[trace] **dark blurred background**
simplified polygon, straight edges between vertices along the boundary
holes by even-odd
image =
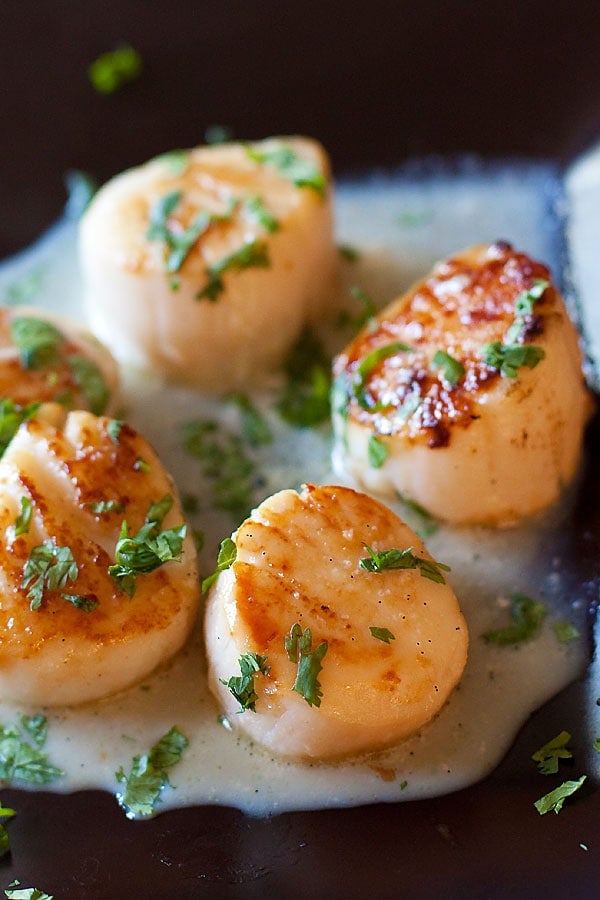
[[[600,135],[600,6],[563,0],[531,0],[519,3],[467,0],[375,0],[359,4],[337,0],[177,0],[171,4],[154,0],[3,0],[0,10],[0,255],[25,245],[58,214],[65,198],[63,174],[74,167],[91,173],[100,180],[166,149],[201,143],[208,125],[224,125],[238,138],[257,138],[277,133],[305,133],[319,138],[330,151],[338,175],[372,166],[392,167],[413,156],[475,152],[488,156],[529,155],[568,159]],[[142,55],[144,74],[111,96],[98,95],[88,79],[87,67],[100,54],[125,42]]]

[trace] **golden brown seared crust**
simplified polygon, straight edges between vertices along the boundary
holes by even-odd
[[[530,290],[539,280],[549,284],[535,304],[533,314],[524,315],[519,333],[510,343],[543,345],[544,333],[550,318],[564,314],[561,297],[551,283],[549,269],[502,240],[493,244],[475,246],[436,265],[430,275],[385,309],[376,319],[376,326],[367,326],[334,362],[337,389],[346,396],[350,418],[364,425],[370,425],[376,434],[402,436],[412,440],[424,441],[431,447],[447,446],[453,426],[468,427],[477,415],[477,406],[483,395],[498,383],[500,372],[484,362],[482,347],[493,342],[505,343],[507,333],[515,321],[515,301],[522,292]],[[441,349],[461,364],[465,371],[453,385],[445,376],[443,367],[432,365],[433,357]],[[398,342],[412,349],[397,351],[378,361],[362,375],[359,367],[369,353]]]

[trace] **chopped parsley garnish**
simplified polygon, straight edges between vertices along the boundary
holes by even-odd
[[[277,402],[276,406],[281,417],[290,424],[297,427],[315,427],[330,419],[331,362],[320,340],[311,329],[305,329],[292,349],[284,365],[286,382]]]
[[[255,447],[271,443],[273,439],[272,433],[266,420],[262,414],[245,394],[236,393],[229,396],[227,399],[236,404],[240,412],[242,437],[250,446]]]
[[[142,56],[128,44],[102,54],[92,62],[88,69],[89,78],[95,90],[99,93],[107,95],[114,93],[126,84],[134,80],[140,76],[143,70]]]
[[[498,371],[507,377],[512,378],[517,377],[518,369],[524,367],[532,369],[536,367],[539,362],[545,358],[545,351],[539,346],[519,344],[504,345],[499,342],[494,342],[481,347],[482,357],[485,364]]]
[[[253,161],[271,166],[277,170],[297,187],[311,189],[323,197],[325,193],[327,182],[325,177],[313,162],[300,158],[291,147],[281,144],[271,149],[263,151],[251,146],[246,147],[247,154]]]
[[[532,755],[532,760],[538,763],[538,768],[542,774],[556,774],[558,771],[559,759],[572,759],[572,753],[567,749],[567,745],[571,739],[570,732],[563,731],[544,745]]]
[[[355,262],[359,259],[360,255],[358,250],[352,245],[346,243],[338,244],[338,251],[341,257],[345,260],[349,262]]]
[[[385,441],[384,441],[375,434],[371,434],[368,443],[368,457],[371,467],[376,468],[380,468],[385,462],[389,455],[389,448]]]
[[[217,124],[213,124],[206,128],[204,136],[205,143],[208,145],[219,145],[231,141],[233,136],[232,129],[227,126]]]
[[[204,476],[211,479],[212,483],[213,504],[215,508],[229,512],[238,519],[247,515],[253,504],[253,490],[257,478],[254,464],[245,451],[244,442],[239,436],[219,427],[217,422],[210,420],[197,420],[186,423],[183,427],[183,441],[186,451],[202,462]]]
[[[32,417],[40,407],[40,402],[34,402],[24,406],[16,405],[11,398],[0,399],[0,456],[4,453],[7,447],[22,423]]]
[[[72,604],[76,608],[81,610],[86,613],[90,613],[96,609],[99,605],[99,601],[95,598],[82,595],[66,593],[61,593],[61,597]]]
[[[539,631],[546,615],[546,608],[544,604],[533,600],[524,594],[517,592],[511,595],[511,616],[512,624],[506,627],[485,632],[482,636],[485,641],[503,646],[518,644],[532,639]]]
[[[206,271],[208,278],[206,285],[196,294],[196,299],[207,299],[214,303],[225,287],[222,276],[227,272],[240,271],[250,268],[268,268],[270,264],[266,243],[256,240],[251,240],[243,244],[236,250],[216,262],[209,265]]]
[[[120,588],[132,598],[135,592],[137,577],[154,571],[165,563],[171,561],[180,561],[186,530],[185,524],[160,532],[162,520],[172,505],[173,501],[171,495],[166,495],[161,500],[151,505],[144,524],[136,534],[130,536],[127,522],[123,521],[119,538],[115,550],[115,563],[109,567],[108,572]]]
[[[36,784],[47,784],[64,775],[63,771],[49,763],[47,754],[42,749],[45,743],[47,722],[44,716],[21,717],[21,726],[0,726],[0,780],[11,782],[24,782]],[[28,737],[33,738],[33,744],[29,742]]]
[[[27,271],[7,287],[5,293],[5,305],[12,306],[24,305],[32,303],[41,290],[44,279],[44,267],[40,266]]]
[[[357,316],[348,320],[347,324],[351,325],[354,329],[359,330],[376,317],[377,308],[370,295],[358,286],[353,286],[349,293],[362,304],[362,310]]]
[[[360,560],[360,567],[370,572],[377,573],[393,569],[419,569],[420,575],[436,583],[444,584],[445,580],[441,572],[450,572],[450,566],[432,560],[424,559],[413,554],[412,547],[402,550],[394,548],[378,552],[374,551],[366,544],[365,549],[369,552],[369,557]]]
[[[148,754],[134,756],[130,774],[126,775],[122,767],[116,773],[117,780],[125,785],[124,791],[117,794],[117,800],[125,810],[128,818],[149,817],[154,813],[156,805],[160,800],[163,789],[170,784],[168,772],[180,759],[189,742],[187,737],[174,725],[152,748]]]
[[[515,314],[515,319],[513,323],[506,333],[505,338],[506,343],[510,345],[519,341],[526,326],[528,318],[533,315],[534,305],[543,295],[549,286],[548,280],[536,279],[531,288],[525,290],[520,293],[515,300],[514,304]]]
[[[135,461],[133,467],[134,471],[139,471],[147,474],[151,471],[151,467],[150,463],[141,457],[138,457]]]
[[[33,503],[29,497],[22,496],[20,501],[21,505],[21,509],[15,521],[15,537],[28,533],[30,528],[31,520],[34,507]]]
[[[241,707],[241,712],[248,710],[256,712],[255,705],[258,698],[255,689],[254,678],[259,673],[267,675],[271,669],[266,665],[268,657],[253,653],[246,653],[240,657],[239,662],[241,676],[231,676],[228,681],[221,680],[239,703]]]
[[[465,369],[462,363],[446,352],[447,351],[439,350],[433,355],[432,364],[435,368],[441,368],[444,380],[448,382],[451,386],[456,386],[465,373]]]
[[[391,343],[380,346],[368,353],[361,361],[356,368],[353,374],[353,394],[359,405],[364,409],[373,411],[379,407],[371,403],[367,398],[365,389],[367,381],[374,369],[383,361],[399,353],[413,351],[410,346],[402,342],[391,342]]]
[[[422,506],[408,496],[398,492],[398,498],[405,508],[405,517],[413,529],[423,538],[430,536],[436,532],[438,528],[438,524],[432,515]]]
[[[598,753],[600,753],[600,737],[594,740],[593,745],[592,745],[594,750]]]
[[[181,149],[176,149],[160,154],[154,161],[162,162],[168,166],[172,177],[177,177],[185,173],[189,160],[189,151]]]
[[[5,856],[10,850],[10,841],[8,832],[3,822],[0,822],[0,858]],[[7,807],[3,807],[0,803],[0,819],[10,819],[16,814],[14,809]]]
[[[208,228],[213,220],[212,216],[204,211],[199,213],[187,228],[170,226],[169,220],[182,198],[182,191],[174,190],[156,200],[150,210],[150,222],[146,235],[149,240],[159,240],[165,244],[167,251],[165,266],[168,273],[175,273],[179,271],[191,249],[197,240]]]
[[[301,695],[310,706],[320,707],[322,695],[321,687],[318,676],[322,669],[322,661],[328,649],[328,644],[325,640],[312,650],[312,636],[310,628],[306,628],[303,633],[299,623],[295,623],[290,630],[289,635],[285,637],[284,642],[285,649],[290,661],[297,663],[297,675],[292,689]]]
[[[369,626],[369,630],[372,636],[376,639],[385,643],[389,644],[393,640],[395,640],[395,636],[389,629],[375,626]]]
[[[57,546],[53,541],[46,541],[41,545],[37,546],[32,549],[29,557],[24,566],[21,588],[28,589],[27,597],[30,601],[30,610],[36,610],[40,608],[45,590],[55,590],[64,588],[68,581],[76,581],[78,574],[78,568],[70,548]]]
[[[4,891],[5,897],[9,900],[53,900],[54,895],[50,895],[40,889],[33,887],[21,887],[21,882],[15,879],[9,885]]]
[[[250,196],[244,202],[243,206],[252,221],[255,222],[266,231],[270,233],[274,233],[280,229],[280,224],[276,217],[268,210],[260,196]]]
[[[11,338],[19,353],[22,366],[26,369],[38,369],[54,363],[58,357],[58,348],[64,340],[62,333],[53,325],[47,321],[28,316],[19,316],[12,319],[10,323]]]
[[[581,632],[571,623],[567,621],[556,621],[552,623],[552,627],[557,638],[561,643],[568,643],[578,639],[581,635]]]
[[[107,423],[106,430],[108,435],[114,444],[117,445],[119,444],[120,433],[125,422],[116,419],[112,419]]]
[[[74,381],[84,395],[92,413],[99,416],[105,412],[110,398],[110,392],[100,369],[94,361],[82,355],[69,355],[68,360]]]
[[[237,554],[237,548],[235,542],[228,537],[221,541],[217,561],[217,565],[215,571],[204,579],[201,587],[203,593],[214,583],[221,572],[231,567],[235,561]]]
[[[577,781],[566,781],[557,788],[543,796],[533,804],[541,816],[553,810],[557,815],[562,808],[565,800],[581,788],[587,777],[586,775],[582,775]]]

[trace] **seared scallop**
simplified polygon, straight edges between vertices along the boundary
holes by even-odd
[[[554,503],[577,472],[590,401],[584,382],[578,335],[546,266],[517,251],[505,242],[473,247],[436,265],[432,272],[379,314],[335,360],[334,421],[335,438],[334,467],[364,488],[386,497],[402,496],[423,506],[430,514],[453,523],[511,524]]]
[[[138,681],[175,653],[184,643],[196,615],[199,591],[194,546],[183,525],[181,508],[172,482],[149,444],[128,425],[83,411],[66,414],[57,404],[43,407],[44,417],[23,422],[0,461],[0,691],[5,700],[40,706],[81,703],[110,694]]]
[[[426,723],[440,710],[460,678],[466,661],[468,632],[456,598],[444,575],[447,568],[431,559],[420,539],[392,511],[371,497],[344,487],[307,485],[300,493],[287,489],[265,500],[223,546],[216,581],[210,589],[205,625],[210,687],[231,724],[275,754],[300,758],[325,759],[372,751],[402,740]]]
[[[0,398],[8,399],[22,408],[36,402],[58,401],[67,409],[87,409],[98,415],[112,411],[116,404],[119,377],[116,364],[110,353],[89,331],[65,317],[30,307],[5,308],[0,309]]]
[[[92,327],[113,349],[118,358],[219,393],[243,385],[279,365],[307,323],[328,311],[335,296],[339,259],[333,240],[329,163],[321,146],[308,138],[275,138],[252,144],[226,144],[167,154],[111,180],[95,197],[81,222],[80,253],[86,305]]]

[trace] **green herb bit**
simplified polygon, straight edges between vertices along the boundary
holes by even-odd
[[[353,246],[347,243],[343,243],[338,245],[338,251],[340,256],[345,260],[349,262],[356,262],[360,258],[360,254],[358,250]]]
[[[26,369],[37,369],[45,367],[55,362],[58,358],[58,348],[64,340],[63,334],[53,325],[47,321],[28,316],[19,316],[12,319],[10,323],[11,338],[19,353],[22,366]]]
[[[521,593],[517,592],[511,595],[511,614],[512,624],[506,627],[486,632],[481,636],[486,642],[504,646],[518,644],[532,639],[539,631],[546,615],[546,608],[544,604],[535,601]]]
[[[581,632],[571,623],[567,621],[556,621],[552,623],[552,627],[557,638],[561,643],[568,643],[576,640],[581,636]]]
[[[135,472],[136,471],[142,472],[146,474],[151,471],[151,465],[146,460],[139,456],[135,461],[133,467]]]
[[[377,312],[377,308],[371,297],[363,289],[358,286],[353,286],[350,291],[351,296],[356,299],[361,303],[363,308],[357,316],[353,317],[346,311],[341,314],[339,322],[341,327],[349,326],[358,331],[373,320]]]
[[[6,304],[10,306],[26,305],[32,303],[40,292],[43,286],[44,278],[44,267],[39,266],[26,272],[6,288],[5,297]]]
[[[407,516],[414,519],[413,529],[423,538],[428,537],[435,533],[439,526],[433,516],[422,506],[406,495],[398,492],[398,498],[405,508]]]
[[[177,177],[183,175],[187,168],[189,160],[189,151],[182,149],[176,149],[160,154],[154,161],[163,163],[167,166],[172,177]]]
[[[193,246],[201,235],[208,229],[215,217],[204,211],[200,212],[187,228],[173,227],[169,224],[169,219],[182,199],[182,194],[181,190],[175,190],[158,199],[152,206],[150,210],[150,224],[145,236],[150,240],[158,240],[164,243],[168,251],[165,264],[167,272],[174,273],[179,271]]]
[[[536,367],[539,362],[545,358],[545,351],[540,347],[533,345],[514,344],[510,345],[504,345],[499,342],[494,342],[483,346],[481,350],[484,363],[509,378],[517,377],[518,369],[525,367],[532,369]]]
[[[91,597],[75,594],[65,593],[61,593],[61,597],[72,604],[76,608],[81,610],[86,613],[92,613],[99,605],[99,601]]]
[[[221,541],[217,561],[216,570],[202,581],[201,589],[204,593],[214,583],[221,572],[231,567],[235,561],[237,554],[237,548],[235,542],[228,537]]]
[[[26,734],[33,738],[35,746],[29,742],[18,726],[0,726],[0,780],[10,782],[26,782],[40,785],[49,783],[64,775],[62,770],[52,765],[48,760],[48,754],[42,751],[46,736],[46,720],[44,716],[22,717],[21,725]]]
[[[313,162],[300,158],[289,146],[282,144],[273,149],[261,151],[251,146],[246,147],[247,154],[253,161],[271,166],[277,170],[297,187],[311,189],[324,198],[327,183],[326,179]]]
[[[557,815],[561,810],[565,800],[581,788],[587,777],[586,775],[582,775],[577,781],[566,781],[554,790],[543,796],[533,804],[541,816],[553,810]]]
[[[290,353],[284,365],[286,383],[275,406],[282,419],[292,425],[298,427],[315,427],[329,420],[330,413],[331,369],[331,361],[325,350],[322,342],[312,329],[307,328],[302,333]]]
[[[385,643],[390,644],[391,640],[395,640],[395,635],[388,629],[384,627],[369,626],[369,630],[372,636],[376,639]]]
[[[277,218],[268,210],[260,196],[250,196],[244,202],[244,208],[253,222],[255,222],[266,231],[270,233],[274,233],[279,230],[281,226]]]
[[[433,214],[431,211],[423,210],[419,211],[415,210],[407,210],[398,215],[398,223],[405,227],[411,227],[422,226],[431,222],[433,218]]]
[[[534,305],[543,295],[550,284],[547,280],[536,279],[531,288],[525,290],[520,293],[515,300],[514,304],[515,314],[515,320],[506,333],[505,340],[507,344],[512,344],[519,341],[526,323],[527,318],[533,315]]]
[[[560,734],[544,745],[531,756],[532,760],[538,763],[538,768],[542,774],[556,774],[558,770],[559,759],[565,759],[572,758],[573,754],[567,749],[567,745],[571,739],[570,733],[563,730]]]
[[[245,394],[235,393],[226,398],[237,405],[241,418],[242,437],[250,446],[255,447],[272,443],[273,435],[265,418],[262,414]]]
[[[145,524],[152,523],[157,527],[161,525],[164,519],[173,506],[174,502],[172,495],[166,493],[159,501],[151,503],[145,518]]]
[[[270,264],[267,245],[262,241],[253,240],[243,244],[239,248],[220,260],[208,266],[207,271],[208,280],[206,284],[196,295],[196,299],[200,300],[205,298],[212,302],[216,301],[224,289],[223,274],[234,271],[240,271],[250,268],[268,268]]]
[[[50,895],[40,889],[33,887],[20,887],[21,881],[14,879],[4,891],[5,897],[9,900],[53,900],[54,895]]]
[[[227,126],[217,124],[213,124],[206,128],[204,136],[205,143],[208,145],[218,145],[226,143],[232,140],[233,133],[231,128]]]
[[[369,557],[361,559],[359,563],[360,567],[372,573],[380,573],[387,570],[396,569],[419,569],[420,575],[436,583],[444,584],[445,580],[442,573],[451,571],[449,566],[432,560],[424,559],[413,554],[412,547],[402,550],[394,548],[378,552],[374,551],[366,544],[365,549],[369,552]]]
[[[443,371],[443,378],[454,388],[465,374],[465,369],[462,363],[446,352],[442,350],[438,350],[435,354],[432,360],[432,365],[436,368],[441,368]]]
[[[115,550],[115,563],[109,567],[108,572],[117,584],[130,598],[134,596],[137,577],[154,571],[165,563],[171,561],[180,561],[186,530],[185,524],[163,531],[159,531],[162,520],[167,511],[168,500],[172,505],[172,499],[168,495],[156,504],[151,504],[145,523],[135,535],[130,535],[127,522],[123,521],[119,538]]]
[[[121,807],[125,809],[127,818],[148,817],[152,815],[165,787],[170,785],[168,770],[178,763],[189,743],[188,738],[174,725],[152,748],[148,754],[138,755],[133,758],[130,775],[126,775],[122,767],[116,773],[117,782],[125,784],[125,790],[116,796]]]
[[[76,581],[78,574],[78,568],[70,548],[57,546],[53,541],[46,541],[41,545],[37,546],[32,549],[29,557],[24,566],[21,588],[28,589],[27,597],[30,601],[30,610],[40,609],[45,589],[52,590],[63,589],[68,581]]]
[[[95,515],[106,515],[112,513],[122,513],[126,507],[121,502],[113,500],[104,500],[102,501],[91,501],[84,504],[85,507],[90,509]]]
[[[15,521],[15,537],[28,533],[30,528],[31,520],[34,507],[33,503],[29,497],[22,496],[20,501],[21,509]]]
[[[353,394],[361,408],[372,411],[382,408],[378,405],[370,403],[366,395],[366,383],[375,368],[383,361],[400,353],[411,352],[413,348],[402,342],[392,342],[376,348],[367,354],[356,367],[353,377]]]
[[[389,450],[388,445],[375,434],[371,434],[368,443],[368,457],[371,467],[376,468],[381,468],[389,456]]]
[[[106,411],[110,398],[110,392],[100,369],[94,361],[82,355],[69,355],[68,360],[75,383],[84,395],[90,410],[95,415],[100,416]]]
[[[310,706],[320,707],[323,694],[318,676],[322,668],[322,661],[328,649],[328,644],[325,640],[313,650],[311,629],[307,628],[303,633],[299,623],[295,623],[290,630],[289,635],[284,638],[284,645],[288,658],[298,666],[296,678],[292,689],[301,695]]]
[[[142,74],[143,66],[141,55],[129,45],[124,45],[113,50],[105,52],[92,62],[88,69],[89,78],[95,90],[99,93],[107,95],[115,93],[126,84],[136,79]]]
[[[4,824],[0,822],[0,859],[10,852],[10,841],[9,834]],[[16,813],[14,809],[7,807],[3,807],[0,803],[0,819],[11,819]]]
[[[600,753],[600,737],[595,739],[592,745],[594,750],[598,753]]]
[[[204,476],[212,480],[213,502],[215,507],[231,513],[238,519],[246,516],[252,507],[253,489],[256,476],[254,463],[247,456],[243,442],[240,437],[220,428],[216,422],[209,420],[197,420],[186,423],[183,427],[183,441],[185,450],[202,462]]]
[[[124,425],[124,422],[116,419],[111,419],[108,423],[106,427],[107,434],[115,445],[118,445],[120,441],[120,433]]]
[[[268,657],[253,653],[246,653],[240,657],[239,661],[241,676],[231,676],[228,681],[221,680],[241,706],[240,712],[248,710],[256,712],[255,705],[258,698],[255,689],[255,676],[260,673],[266,676],[271,669],[266,665]]]

